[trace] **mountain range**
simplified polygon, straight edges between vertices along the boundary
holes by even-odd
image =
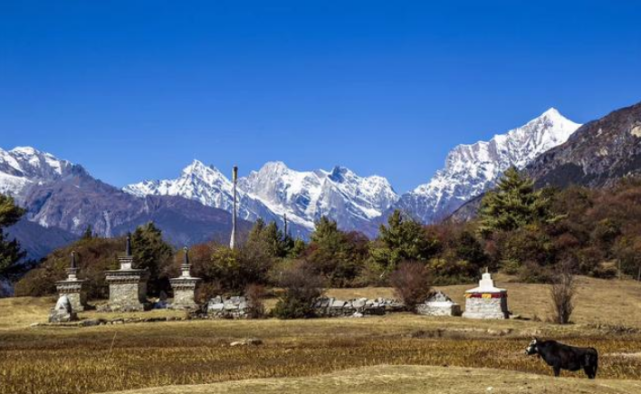
[[[347,168],[336,166],[332,170],[294,171],[281,162],[269,162],[258,171],[252,171],[247,177],[239,179],[240,216],[250,221],[260,217],[269,220],[285,215],[297,228],[298,234],[304,236],[314,228],[314,224],[323,214],[334,219],[342,229],[360,231],[371,237],[376,235],[378,227],[393,210],[398,209],[424,223],[433,223],[450,215],[463,204],[492,187],[503,172],[512,165],[522,169],[542,153],[565,142],[580,125],[565,118],[553,108],[522,126],[496,136],[487,142],[483,141],[470,145],[459,145],[452,150],[447,157],[445,166],[428,182],[400,196],[385,178],[378,176],[361,177]],[[123,190],[136,196],[173,195],[195,200],[209,206],[230,210],[232,182],[216,168],[194,160],[177,179],[148,181],[126,186]]]
[[[600,180],[624,175],[640,167],[641,160],[623,157],[641,134],[641,117],[636,106],[616,112],[615,118],[604,118],[582,126],[569,120],[552,108],[522,126],[496,136],[490,140],[455,147],[448,155],[444,167],[425,183],[406,193],[398,194],[387,179],[379,176],[361,176],[344,167],[337,166],[330,170],[296,171],[279,162],[268,162],[261,168],[238,180],[239,212],[242,228],[246,229],[258,218],[279,223],[282,227],[287,219],[288,231],[296,236],[307,237],[320,217],[326,215],[338,222],[340,228],[349,231],[360,231],[371,237],[376,235],[378,227],[393,210],[398,209],[424,223],[433,223],[449,216],[463,205],[493,187],[503,172],[511,166],[526,170],[545,183],[553,183],[562,178],[572,179],[580,175],[591,185],[608,183]],[[120,189],[97,180],[82,167],[33,148],[23,147],[5,151],[0,149],[0,192],[12,194],[18,203],[27,209],[27,217],[12,230],[21,241],[38,226],[38,232],[56,231],[55,240],[66,243],[70,237],[78,237],[89,224],[100,236],[117,236],[147,221],[154,221],[164,232],[170,242],[180,245],[215,239],[227,242],[231,222],[232,182],[215,167],[194,159],[175,179],[142,181]],[[596,150],[587,134],[608,140]],[[607,168],[595,162],[596,158],[607,161]],[[626,136],[618,136],[624,128]]]

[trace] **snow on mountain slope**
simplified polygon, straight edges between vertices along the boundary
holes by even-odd
[[[239,216],[249,220],[254,220],[259,217],[269,221],[287,215],[288,220],[309,230],[313,229],[315,222],[323,215],[327,215],[337,221],[341,227],[348,230],[359,229],[363,223],[378,216],[391,207],[398,197],[387,180],[378,176],[360,177],[346,168],[338,167],[329,172],[323,170],[298,172],[290,169],[282,162],[268,162],[258,171],[253,171],[247,177],[239,179],[238,183],[240,207]],[[173,180],[149,181],[127,186],[122,190],[138,196],[153,195],[176,195],[199,201],[203,204],[231,211],[232,203],[232,183],[221,172],[198,161],[195,161],[183,171],[181,177]]]
[[[512,166],[522,169],[542,153],[567,141],[571,134],[581,126],[565,118],[556,109],[552,108],[526,124],[501,135],[497,135],[489,141],[481,141],[471,145],[459,145],[448,154],[444,168],[438,171],[430,181],[403,195],[396,206],[425,223],[435,222],[446,217],[466,202],[492,187],[506,169]]]
[[[308,227],[312,229],[315,222],[325,215],[337,221],[340,227],[346,230],[358,230],[363,222],[379,216],[397,201],[398,196],[386,179],[379,176],[361,177],[346,168],[337,166],[330,172],[321,170],[302,172],[291,170],[283,162],[268,162],[258,171],[252,171],[247,177],[240,180],[239,185],[243,190],[257,197],[272,209],[305,222]]]
[[[123,191],[139,197],[151,195],[163,195],[178,196],[197,201],[206,206],[218,208],[231,212],[233,205],[233,187],[232,182],[213,166],[208,166],[197,160],[195,160],[183,170],[180,177],[172,180],[147,181],[126,186]],[[239,207],[239,217],[246,220],[253,221],[260,217],[266,220],[274,220],[279,221],[283,219],[270,210],[259,200],[239,189],[238,195]]]
[[[74,165],[66,160],[61,160],[48,153],[42,152],[30,147],[17,147],[8,151],[0,149],[0,193],[9,194],[20,199],[29,186],[57,180],[72,173]]]

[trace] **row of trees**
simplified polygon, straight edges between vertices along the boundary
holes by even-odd
[[[475,282],[483,266],[517,275],[526,282],[550,282],[559,266],[568,267],[572,272],[601,277],[612,277],[619,274],[641,278],[641,182],[627,180],[608,190],[592,190],[574,186],[561,191],[547,188],[536,190],[533,182],[510,168],[495,189],[484,196],[477,219],[461,224],[448,221],[436,225],[424,226],[398,211],[392,213],[376,239],[370,240],[361,233],[341,231],[335,222],[325,217],[320,219],[308,242],[293,238],[274,223],[256,222],[242,245],[234,251],[223,245],[203,244],[191,247],[193,274],[203,279],[200,296],[204,299],[215,294],[240,294],[250,285],[277,287],[304,277],[328,287],[343,287],[392,284],[404,275],[398,271],[402,263],[414,264],[408,270],[428,277],[431,284]],[[114,256],[121,251],[123,241],[95,238],[90,230],[78,243],[52,253],[37,270],[33,270],[18,283],[17,294],[40,295],[53,293],[55,280],[63,279],[71,249],[78,251],[82,272],[87,277],[93,298],[107,296],[103,271],[118,267]],[[177,275],[182,256],[163,240],[160,230],[150,223],[137,229],[132,236],[136,261],[151,272],[149,290],[152,295],[170,291],[169,278]],[[1,223],[13,223],[20,214],[19,209],[11,214],[0,214]],[[16,245],[2,240],[12,259],[20,256]]]

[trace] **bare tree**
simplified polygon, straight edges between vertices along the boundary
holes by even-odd
[[[414,312],[418,304],[426,300],[430,293],[430,283],[429,272],[423,263],[417,262],[402,262],[399,266],[390,276],[390,283],[394,289],[396,296],[402,300],[408,310]]]
[[[574,309],[574,299],[576,292],[576,283],[574,278],[573,271],[570,264],[562,263],[556,271],[554,279],[550,289],[550,294],[552,305],[553,321],[558,324],[568,324]]]

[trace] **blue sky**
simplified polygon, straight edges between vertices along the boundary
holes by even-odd
[[[344,165],[363,175],[377,174],[388,177],[398,192],[405,191],[427,181],[442,164],[448,151],[457,144],[474,142],[518,126],[553,106],[574,121],[585,122],[641,100],[641,1],[487,1],[239,1],[70,1],[0,1],[0,146],[5,149],[27,144],[84,165],[96,177],[119,186],[144,179],[175,177],[194,157],[225,170],[238,163],[242,175],[270,160],[282,160],[293,168],[303,170]]]

